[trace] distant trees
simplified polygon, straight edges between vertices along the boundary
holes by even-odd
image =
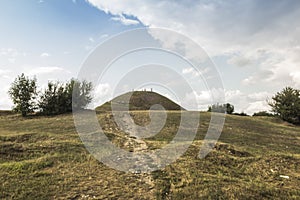
[[[208,111],[209,112],[216,112],[223,113],[232,114],[234,111],[234,106],[229,103],[225,103],[227,104],[214,104],[211,106],[209,106]]]
[[[243,111],[240,113],[233,113],[233,115],[242,116],[250,116],[248,114]]]
[[[294,89],[290,87],[285,87],[281,92],[277,92],[276,95],[271,98],[273,99],[267,103],[272,107],[272,111],[282,119],[288,122],[296,124],[300,124],[300,90]]]
[[[72,79],[68,82],[64,84],[57,82],[48,82],[47,88],[38,95],[36,91],[36,79],[31,80],[27,78],[22,74],[13,82],[9,93],[15,105],[15,111],[22,113],[22,116],[26,116],[29,112],[38,111],[44,115],[54,115],[66,113],[72,111],[72,108],[77,109],[81,109],[87,106],[92,100],[91,92],[92,90],[92,82],[82,81]]]
[[[27,77],[22,73],[20,76],[18,76],[12,84],[8,92],[15,106],[14,106],[13,110],[22,114],[22,116],[26,116],[27,114],[32,112],[35,110],[36,106],[36,94],[37,96],[36,90],[37,86],[36,83],[36,79],[30,79]]]
[[[267,116],[270,117],[275,115],[271,113],[270,113],[267,111],[260,111],[255,113],[254,112],[253,116]]]

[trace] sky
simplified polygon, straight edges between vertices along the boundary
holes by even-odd
[[[277,92],[288,86],[300,89],[300,21],[300,1],[296,0],[245,0],[241,1],[225,0],[196,0],[178,1],[142,0],[136,1],[124,0],[120,1],[110,0],[4,0],[0,2],[0,85],[0,109],[10,109],[12,105],[7,93],[11,83],[17,75],[23,73],[30,77],[36,76],[41,89],[50,81],[66,81],[72,77],[77,77],[84,62],[95,48],[115,35],[123,32],[140,28],[163,28],[177,32],[186,36],[202,47],[217,68],[223,83],[226,101],[234,105],[237,112],[245,112],[249,114],[263,110],[270,110],[266,100],[271,98]],[[130,61],[116,62],[110,76],[95,86],[95,100],[94,105],[100,104],[112,97],[113,85],[119,78],[118,73],[124,72],[130,68]],[[165,63],[181,68],[179,74],[193,82],[199,75],[188,66],[174,58],[173,63]],[[201,86],[193,92],[200,105],[198,109],[206,109],[211,97],[207,88]],[[176,100],[170,91],[157,87],[156,91]],[[139,57],[143,62],[143,55],[137,53],[133,58]],[[148,34],[155,39],[156,35],[149,31]],[[157,55],[151,52],[146,55]]]

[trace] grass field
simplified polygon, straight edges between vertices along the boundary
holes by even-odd
[[[300,199],[300,128],[269,117],[244,117],[228,115],[221,137],[215,148],[204,160],[197,157],[202,141],[207,130],[210,118],[210,113],[200,113],[200,125],[195,141],[181,158],[164,169],[147,174],[134,174],[117,171],[106,166],[95,159],[88,153],[75,130],[72,115],[63,115],[52,117],[35,116],[24,118],[7,112],[0,113],[0,199]],[[144,141],[149,149],[158,149],[172,139],[172,134],[178,127],[179,114],[175,112],[170,112],[165,126],[159,134]],[[110,113],[99,113],[98,117],[100,122],[103,126],[106,134],[116,145],[128,150],[135,147],[126,146],[128,138],[116,126]],[[136,123],[143,124],[147,123],[147,112],[131,112]]]

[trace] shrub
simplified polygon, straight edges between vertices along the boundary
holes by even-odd
[[[273,116],[275,115],[266,111],[260,111],[258,112],[253,114],[253,116]]]
[[[234,111],[234,106],[229,103],[224,104],[220,104],[216,103],[218,104],[212,104],[214,105],[210,106],[209,105],[208,112],[216,112],[223,113],[232,114]]]
[[[300,124],[300,90],[294,89],[290,87],[285,87],[282,91],[277,93],[276,95],[272,97],[272,99],[268,104],[272,107],[272,111],[282,119],[288,122],[296,124]]]

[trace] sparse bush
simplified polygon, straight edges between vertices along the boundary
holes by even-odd
[[[272,107],[272,111],[282,119],[288,122],[296,124],[300,124],[300,90],[294,89],[290,87],[285,87],[282,91],[277,93],[276,95],[271,98],[273,99],[267,103]]]

